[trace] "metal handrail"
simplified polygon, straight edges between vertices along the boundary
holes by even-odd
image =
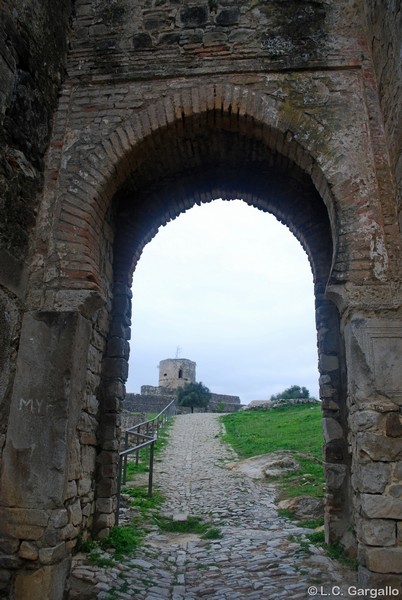
[[[136,465],[139,461],[139,451],[144,448],[149,451],[149,467],[148,490],[148,497],[152,497],[153,477],[154,449],[154,445],[158,437],[159,430],[167,421],[172,416],[176,413],[176,405],[174,399],[157,415],[152,419],[137,424],[125,431],[125,448],[119,454],[118,476],[117,485],[117,503],[115,517],[116,526],[118,524],[120,507],[121,485],[126,483],[127,477],[127,458],[129,454],[136,452]],[[136,436],[140,443],[128,448],[129,436],[131,435]],[[146,434],[140,431],[142,427],[146,427]]]

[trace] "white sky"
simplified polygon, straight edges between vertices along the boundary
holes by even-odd
[[[127,392],[139,392],[141,384],[158,385],[158,365],[160,360],[175,357],[178,346],[182,357],[197,362],[197,381],[202,381],[212,392],[239,395],[242,403],[267,398],[293,384],[307,387],[312,395],[318,397],[318,378],[313,283],[307,256],[296,238],[272,216],[238,201],[218,201],[196,206],[165,226],[145,248],[133,277],[133,307],[130,367]]]

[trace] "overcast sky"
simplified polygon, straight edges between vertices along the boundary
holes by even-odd
[[[313,284],[311,271],[306,254],[294,236],[272,216],[238,201],[217,201],[196,206],[165,226],[145,248],[133,277],[133,307],[130,367],[127,392],[139,392],[141,384],[158,385],[158,365],[160,360],[178,356],[197,362],[197,381],[202,381],[212,392],[238,395],[243,403],[267,398],[293,384],[307,387],[314,396],[318,396],[318,379]]]

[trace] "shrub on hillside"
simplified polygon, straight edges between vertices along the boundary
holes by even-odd
[[[309,390],[305,387],[301,387],[297,385],[293,385],[281,392],[275,395],[271,395],[270,400],[273,401],[283,399],[306,399],[310,397]]]

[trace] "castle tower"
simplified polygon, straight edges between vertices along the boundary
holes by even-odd
[[[175,359],[166,359],[159,362],[159,386],[165,388],[172,389],[176,389],[183,386],[188,383],[196,383],[196,363],[190,360],[182,358],[177,358]]]

